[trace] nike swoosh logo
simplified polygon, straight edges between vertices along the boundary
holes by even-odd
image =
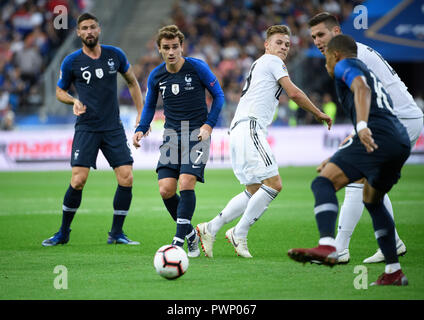
[[[85,69],[89,68],[89,66],[83,68],[82,66],[80,69],[82,71],[87,70]]]
[[[192,165],[192,168],[197,169],[195,168],[200,168],[200,166],[198,166]]]
[[[159,82],[159,85],[165,84],[167,81],[163,81],[165,82]]]
[[[238,245],[235,241],[233,235],[234,234],[231,235],[232,241],[235,247],[238,247]]]

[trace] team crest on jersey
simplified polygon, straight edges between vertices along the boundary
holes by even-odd
[[[115,64],[112,58],[110,58],[107,63],[109,67],[109,74],[116,73]]]
[[[177,95],[179,92],[179,84],[172,84],[171,89],[172,93],[175,95]]]
[[[187,74],[186,73],[185,78],[186,83],[184,89],[187,90],[192,90],[195,88],[192,85],[192,79],[190,75],[191,74]]]
[[[95,69],[95,73],[98,78],[100,79],[104,76],[103,69],[99,68],[97,69]]]

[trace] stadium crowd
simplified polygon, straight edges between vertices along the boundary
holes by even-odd
[[[0,0],[0,113],[1,129],[10,130],[13,126],[13,120],[16,113],[35,112],[43,103],[40,78],[45,68],[67,36],[74,30],[76,18],[87,6],[88,0]],[[55,29],[53,21],[60,11],[54,9],[60,5],[65,6],[68,13],[68,28]]]
[[[264,32],[270,24],[287,24],[292,32],[292,44],[286,63],[291,76],[306,72],[314,75],[314,81],[309,81],[306,85],[296,80],[299,85],[317,106],[332,117],[336,123],[346,122],[346,118],[338,109],[334,100],[335,92],[328,89],[333,88],[331,81],[323,70],[323,59],[311,58],[302,61],[304,54],[313,44],[308,28],[308,19],[320,11],[328,11],[336,15],[341,22],[349,16],[355,6],[364,0],[313,0],[309,1],[293,0],[175,0],[170,15],[162,24],[176,24],[186,36],[184,55],[205,60],[218,78],[225,93],[226,102],[216,126],[228,126],[234,114],[246,76],[253,61],[263,54],[263,46]],[[43,102],[41,74],[70,32],[74,32],[76,17],[92,5],[93,0],[0,0],[0,129],[7,130],[12,128],[15,114],[35,113]],[[315,123],[311,116],[282,94],[273,125],[294,125]],[[153,68],[162,62],[156,47],[155,33],[145,47],[146,53],[136,61],[131,61],[144,95],[146,91],[147,76]],[[54,8],[59,5],[64,5],[68,11],[68,29],[54,29],[53,22],[55,18]],[[119,98],[122,105],[133,104],[128,89],[125,85],[120,92]],[[160,98],[156,117],[160,120],[163,116]],[[417,97],[419,105],[424,108],[422,97]]]
[[[354,6],[362,2],[357,0],[344,0],[340,1],[330,0],[305,2],[296,0],[213,0],[209,1],[195,0],[176,0],[172,9],[171,19],[165,22],[176,24],[185,35],[185,55],[201,59],[206,61],[218,78],[225,93],[226,101],[218,125],[228,126],[234,114],[246,76],[253,61],[260,57],[263,53],[263,45],[264,33],[270,24],[285,24],[289,26],[292,32],[292,46],[286,61],[289,72],[296,58],[313,44],[307,25],[309,18],[320,11],[328,11],[337,15],[341,22],[350,15]],[[280,106],[273,125],[293,125],[314,123],[313,118],[283,94],[280,98]],[[155,34],[146,46],[147,54],[143,55],[134,66],[144,94],[146,90],[147,76],[153,68],[162,62],[157,50],[154,39]],[[332,100],[332,95],[317,89],[312,91],[304,87],[303,89],[312,99],[314,103],[334,118],[337,110],[336,104]],[[131,99],[128,91],[125,87],[120,95],[121,103],[130,103]],[[320,65],[322,69],[322,60]]]

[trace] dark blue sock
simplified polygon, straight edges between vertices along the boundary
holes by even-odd
[[[395,229],[394,221],[385,207],[382,201],[376,204],[364,203],[371,216],[375,233],[376,238],[379,246],[385,258],[386,264],[396,263],[398,262],[398,258],[396,250]]]
[[[82,197],[82,190],[78,190],[74,189],[70,184],[64,196],[63,204],[62,209],[63,207],[62,224],[59,230],[63,233],[68,232],[73,219],[76,212],[80,205]]]
[[[315,216],[320,234],[320,238],[327,237],[335,237],[335,227],[337,218],[338,210],[338,202],[333,184],[330,180],[324,177],[320,176],[315,178],[311,185],[312,190],[315,198],[315,204],[314,208]]]
[[[115,194],[113,204],[114,211],[112,227],[111,232],[113,234],[119,234],[123,232],[122,230],[124,222],[129,210],[132,198],[132,187],[126,187],[118,185]]]
[[[177,194],[173,194],[175,195],[167,199],[163,199],[163,201],[167,209],[171,216],[174,221],[177,221],[177,210],[180,199],[179,195]]]
[[[191,224],[191,220],[195,209],[196,199],[194,190],[185,190],[180,192],[180,199],[177,210],[177,228],[175,236],[173,240],[172,244],[180,246],[183,246],[185,241],[185,236],[193,230],[193,226]]]

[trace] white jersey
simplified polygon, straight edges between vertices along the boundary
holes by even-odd
[[[408,91],[406,86],[385,59],[375,50],[361,43],[357,42],[358,51],[357,56],[379,79],[390,96],[393,103],[393,110],[396,116],[400,119],[411,119],[423,117],[423,114],[415,102],[412,96]]]
[[[284,63],[278,56],[270,54],[264,54],[252,64],[251,68],[242,92],[240,100],[237,107],[236,112],[231,124],[230,128],[232,128],[236,122],[251,118],[255,118],[261,127],[265,128],[271,124],[277,107],[279,103],[279,97],[283,89],[279,84],[278,80],[288,75],[287,69]]]

